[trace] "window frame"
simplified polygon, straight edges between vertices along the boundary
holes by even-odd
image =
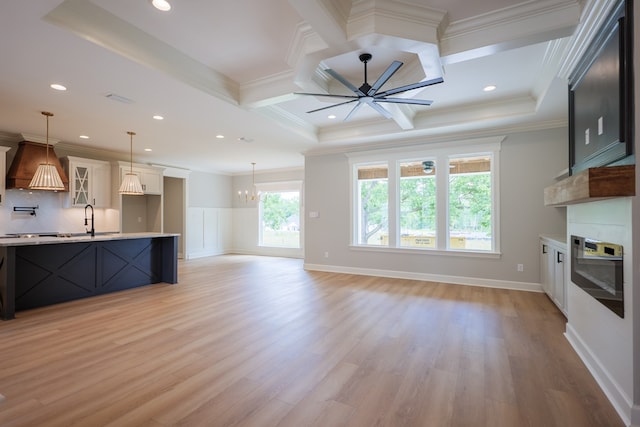
[[[401,149],[387,149],[347,154],[350,173],[350,248],[356,250],[407,253],[426,253],[433,254],[488,257],[500,257],[500,183],[500,150],[504,136],[469,140],[421,145],[421,150],[414,147],[405,147]],[[449,247],[449,168],[442,165],[449,165],[449,160],[453,158],[478,156],[487,155],[491,157],[492,215],[492,249],[487,251],[464,249],[453,249]],[[400,246],[400,164],[418,159],[434,159],[436,167],[436,248],[423,248]],[[358,182],[358,167],[368,164],[378,164],[387,162],[388,168],[388,204],[389,210],[388,214],[389,230],[388,245],[364,245],[359,243],[358,230],[358,207],[359,203]]]

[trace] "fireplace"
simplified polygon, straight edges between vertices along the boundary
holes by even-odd
[[[624,318],[623,268],[623,249],[621,245],[578,236],[571,236],[571,281],[581,288],[619,316]]]

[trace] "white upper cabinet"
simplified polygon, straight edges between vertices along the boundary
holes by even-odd
[[[147,166],[133,163],[132,173],[137,175],[141,182],[144,193],[149,194],[161,195],[163,192],[163,169],[151,166]],[[129,163],[125,162],[119,162],[120,166],[120,184],[126,174],[131,172],[131,167]]]
[[[68,156],[61,159],[69,179],[69,206],[76,207],[83,207],[90,204],[98,208],[107,208],[111,206],[111,167],[109,162]]]

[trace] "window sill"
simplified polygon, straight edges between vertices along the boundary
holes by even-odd
[[[478,258],[497,259],[501,258],[501,252],[482,251],[460,250],[446,250],[430,249],[408,248],[395,248],[379,246],[372,246],[350,245],[348,249],[355,251],[387,253],[396,253],[400,254],[445,256]]]

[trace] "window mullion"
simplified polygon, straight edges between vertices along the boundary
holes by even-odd
[[[436,226],[437,230],[436,237],[436,247],[440,250],[446,250],[448,246],[449,235],[448,216],[448,204],[449,160],[448,156],[444,155],[438,155],[436,162],[436,210],[437,214],[436,219]]]
[[[389,182],[388,201],[388,214],[389,242],[389,246],[394,248],[399,246],[399,213],[398,215],[399,207],[399,196],[398,198],[399,186],[398,171],[397,162],[390,162],[388,166],[389,168],[388,178]]]

